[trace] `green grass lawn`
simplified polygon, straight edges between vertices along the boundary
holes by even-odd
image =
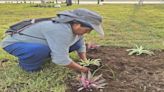
[[[138,7],[134,5],[75,5],[67,7],[64,5],[60,8],[44,8],[32,7],[28,4],[0,4],[0,39],[4,38],[4,33],[7,28],[12,24],[23,19],[34,18],[46,17],[50,17],[55,16],[56,13],[63,10],[67,10],[79,8],[87,8],[99,12],[103,17],[103,24],[105,33],[105,37],[100,39],[96,32],[91,32],[91,35],[86,35],[86,41],[88,42],[92,41],[98,44],[110,46],[133,47],[135,44],[140,45],[148,49],[164,49],[164,5],[145,5]],[[27,73],[21,70],[14,61],[16,58],[6,53],[0,48],[0,59],[6,58],[10,59],[11,62],[4,63],[3,67],[0,67],[0,92],[57,92],[64,92],[65,88],[64,80],[70,77],[72,73],[72,71],[66,68],[53,64],[49,62],[44,65],[44,70],[40,72],[36,73]],[[71,54],[72,57],[76,58],[74,54]]]

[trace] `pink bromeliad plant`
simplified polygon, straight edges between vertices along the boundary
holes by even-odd
[[[77,85],[79,86],[78,91],[84,90],[91,91],[95,89],[99,89],[97,90],[102,89],[108,84],[104,82],[106,81],[102,76],[102,74],[101,74],[97,76],[93,76],[95,75],[91,74],[90,70],[88,73],[82,73],[80,77],[78,79],[80,83]]]

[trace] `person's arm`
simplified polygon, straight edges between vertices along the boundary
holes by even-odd
[[[50,49],[51,49],[51,54],[52,62],[56,64],[68,67],[68,68],[82,72],[87,72],[89,69],[85,67],[83,67],[73,61],[69,56],[69,46],[72,42],[74,40],[70,39],[72,38],[72,35],[68,32],[70,31],[64,30],[55,31],[51,30],[53,31],[46,31],[44,34],[45,37]]]
[[[79,52],[78,54],[79,58],[85,61],[86,59],[87,61],[86,52]]]
[[[69,64],[65,66],[71,69],[76,70],[77,70],[81,72],[84,72],[85,73],[89,71],[89,68],[82,66],[78,64],[73,61]]]
[[[81,46],[77,51],[79,58],[85,61],[86,59],[87,61],[86,52],[86,47],[85,43],[84,38],[80,38],[79,44],[80,42]]]

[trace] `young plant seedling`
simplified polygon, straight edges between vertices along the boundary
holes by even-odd
[[[101,74],[97,76],[95,76],[92,74],[91,73],[89,70],[88,73],[81,73],[81,75],[78,80],[79,80],[79,85],[78,83],[79,89],[78,87],[78,92],[82,90],[91,91],[96,90],[94,89],[99,90],[100,90],[104,88],[106,88],[104,87],[108,84],[104,82],[106,81],[102,76],[102,74]]]
[[[88,59],[86,60],[81,60],[80,65],[85,66],[93,65],[100,66],[100,59]]]
[[[141,45],[140,47],[136,45],[136,48],[130,49],[125,50],[130,52],[127,54],[129,55],[133,55],[134,54],[139,55],[143,54],[154,55],[154,53],[153,52],[148,50],[144,50],[144,49]]]
[[[88,60],[83,61],[85,60],[81,60],[81,62],[79,64],[83,66],[87,67],[93,70],[96,70],[101,64],[100,59],[86,59]]]

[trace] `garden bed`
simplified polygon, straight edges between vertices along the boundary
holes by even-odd
[[[95,59],[99,58],[102,60],[102,64],[105,65],[96,73],[99,74],[103,73],[103,78],[105,78],[108,84],[101,92],[164,92],[164,50],[158,51],[154,51],[155,55],[152,56],[148,55],[143,55],[137,56],[135,55],[129,56],[127,51],[125,51],[129,48],[115,47],[110,47],[102,46],[97,49],[88,51],[88,58]],[[71,84],[75,81],[68,80],[67,85],[68,83],[68,90],[67,88],[66,92],[77,92],[77,87],[76,87]],[[100,92],[99,90],[95,91],[92,92]],[[83,90],[79,92],[87,92]]]

